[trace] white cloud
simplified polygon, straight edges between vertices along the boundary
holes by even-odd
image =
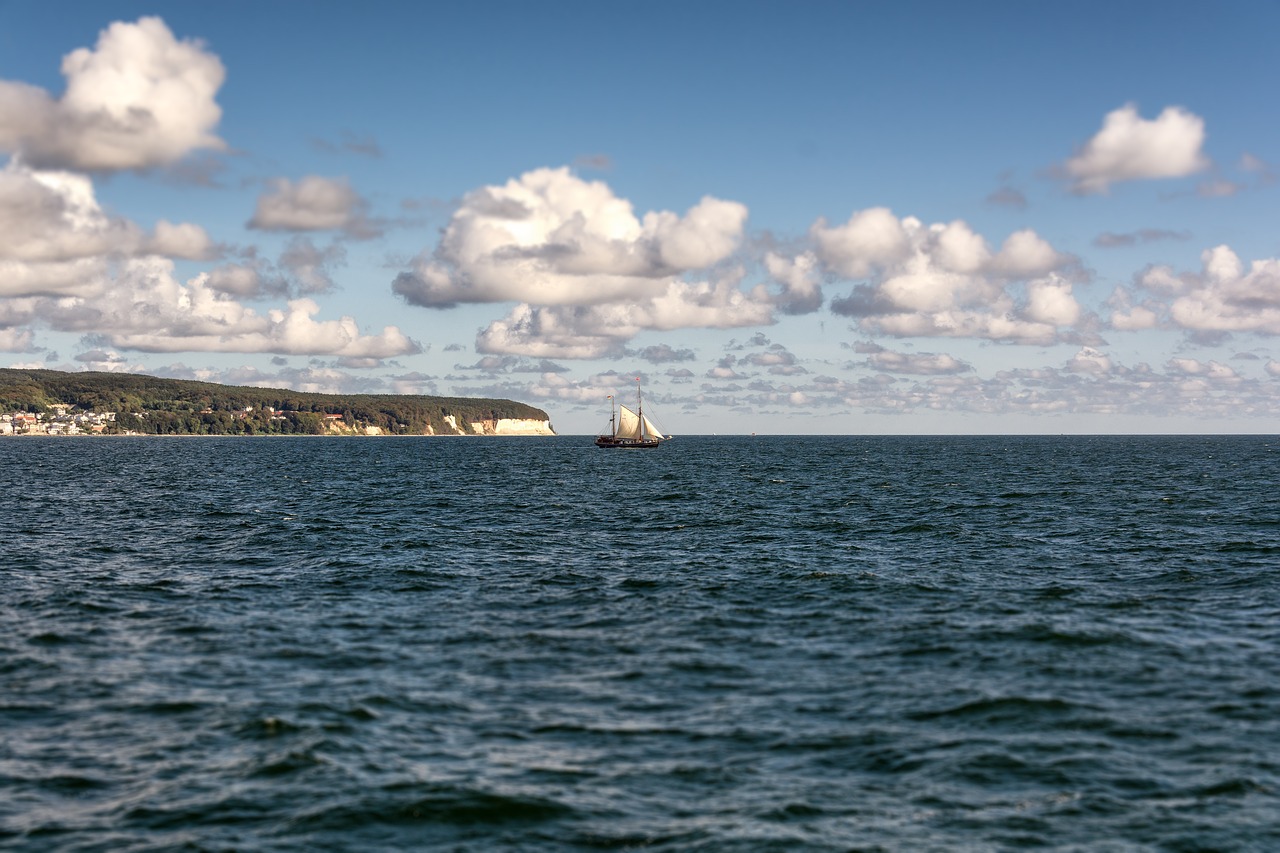
[[[105,335],[112,344],[121,348],[149,352],[179,352],[202,351],[250,353],[277,353],[293,355],[331,355],[352,358],[386,358],[418,352],[421,348],[393,326],[386,327],[379,335],[362,335],[352,317],[329,321],[313,320],[320,307],[310,299],[290,300],[287,309],[272,309],[263,317],[248,309],[239,310],[236,322],[220,326],[216,316],[194,314],[178,315],[156,324],[150,329],[135,331],[110,331]]]
[[[89,297],[99,295],[109,286],[108,265],[101,258],[84,258],[67,261],[28,263],[0,259],[0,298],[17,298],[35,296],[72,296]]]
[[[392,325],[373,335],[362,334],[353,318],[325,321],[315,320],[320,308],[313,300],[301,299],[289,302],[286,309],[271,309],[262,315],[209,285],[209,275],[200,274],[183,285],[173,277],[173,261],[155,256],[124,261],[98,291],[55,299],[35,299],[26,306],[27,322],[37,318],[54,330],[95,334],[115,348],[154,352],[209,351],[279,353],[299,355],[329,355],[358,358],[382,358],[418,352],[421,347]]]
[[[76,295],[89,296],[100,293],[107,286],[114,264],[125,258],[162,254],[174,258],[199,259],[212,255],[213,245],[203,228],[189,223],[175,224],[161,219],[150,236],[129,220],[108,216],[97,203],[92,182],[86,176],[65,172],[35,172],[11,162],[0,174],[0,297]]]
[[[925,353],[903,353],[882,349],[868,356],[867,364],[876,370],[891,373],[930,375],[956,374],[972,371],[972,366],[947,354]]]
[[[13,352],[33,352],[34,335],[30,330],[11,328],[0,328],[0,351]]]
[[[819,266],[816,258],[810,251],[788,258],[776,252],[771,251],[766,253],[764,260],[765,267],[771,278],[782,286],[782,293],[773,300],[783,312],[789,314],[802,314],[816,311],[823,303],[823,295],[818,278]]]
[[[1028,320],[1056,327],[1067,327],[1075,325],[1081,317],[1081,308],[1073,296],[1071,283],[1055,275],[1048,278],[1032,281],[1027,284],[1027,302],[1025,313]]]
[[[336,287],[332,274],[333,268],[344,264],[346,260],[346,250],[340,245],[334,244],[322,249],[316,246],[305,238],[295,237],[285,248],[280,257],[279,265],[290,274],[299,292],[303,294],[316,294],[329,292]]]
[[[396,278],[392,289],[412,304],[441,308],[464,302],[520,302],[506,318],[491,323],[476,339],[480,352],[558,358],[591,358],[622,353],[624,344],[640,332],[690,328],[728,328],[772,323],[780,302],[790,306],[822,299],[798,260],[783,298],[770,295],[765,284],[743,291],[744,270],[728,264],[742,242],[747,210],[742,204],[706,197],[682,216],[666,210],[639,216],[603,182],[582,180],[565,168],[533,170],[500,186],[488,186],[468,194],[446,228],[437,247]]]
[[[1160,324],[1160,309],[1157,303],[1150,302],[1134,304],[1132,294],[1125,288],[1118,286],[1107,303],[1112,312],[1109,322],[1111,328],[1122,331],[1136,331],[1154,328]]]
[[[538,307],[522,304],[515,307],[506,318],[493,322],[477,336],[476,347],[480,353],[515,354],[544,358],[587,359],[621,354],[626,335],[590,334],[580,329],[600,325],[595,317],[585,316],[590,309],[554,307]]]
[[[867,331],[876,331],[897,337],[929,337],[974,338],[1028,345],[1047,345],[1058,342],[1061,336],[1057,328],[1049,324],[1019,319],[997,309],[994,313],[982,310],[949,310],[932,313],[899,313],[861,320],[859,326]],[[1013,305],[1002,300],[1000,305]]]
[[[1224,382],[1233,382],[1240,379],[1239,374],[1233,369],[1216,361],[1202,362],[1196,359],[1180,358],[1171,358],[1167,366],[1170,371],[1183,374],[1187,376],[1204,377],[1219,383]]]
[[[1137,286],[1169,301],[1164,303],[1151,300],[1146,303],[1150,318],[1158,316],[1176,327],[1195,332],[1249,332],[1271,335],[1280,334],[1280,259],[1271,258],[1253,261],[1247,270],[1239,257],[1225,244],[1202,252],[1202,270],[1198,273],[1177,273],[1168,266],[1150,267],[1137,277]],[[1112,325],[1117,328],[1148,328],[1151,324],[1134,323],[1134,314],[1125,310],[1122,298],[1120,307],[1112,317]],[[1146,322],[1148,315],[1142,315],[1142,322]]]
[[[738,380],[744,378],[739,374],[730,366],[722,364],[708,370],[705,374],[706,378],[721,380]]]
[[[1002,245],[1001,250],[989,265],[977,264],[970,272],[986,271],[996,275],[1017,279],[1046,275],[1069,265],[1073,259],[1057,251],[1034,231],[1030,229],[1024,229],[1010,235]]]
[[[272,231],[309,231],[342,230],[353,236],[366,238],[379,235],[380,231],[366,216],[368,203],[353,189],[345,178],[328,178],[309,174],[295,183],[285,178],[271,180],[268,190],[259,197],[254,215],[246,225],[251,228]]]
[[[878,290],[880,296],[893,308],[913,313],[936,314],[953,310],[960,306],[987,303],[999,298],[1001,288],[992,281],[949,271],[935,266],[931,258],[921,252],[895,269],[880,282]]]
[[[95,50],[80,48],[64,56],[61,70],[67,82],[64,94],[56,100],[43,90],[18,82],[0,81],[0,149],[15,153],[26,163],[37,168],[65,168],[89,171],[143,169],[172,163],[200,148],[220,149],[225,144],[212,133],[222,114],[214,98],[226,75],[220,60],[197,41],[178,40],[159,17],[142,17],[135,23],[116,22],[100,33]]]
[[[1210,282],[1218,285],[1235,286],[1241,278],[1243,273],[1243,266],[1237,255],[1224,244],[1202,253],[1205,277]],[[1280,297],[1280,293],[1276,293],[1274,287],[1268,287],[1274,297]],[[1266,284],[1275,285],[1276,281],[1272,279]]]
[[[531,396],[541,399],[550,399],[559,401],[606,404],[607,398],[612,395],[616,397],[620,389],[619,377],[615,374],[597,374],[582,380],[573,380],[560,373],[547,372],[542,374],[537,382],[530,389]]]
[[[658,364],[691,361],[697,357],[691,349],[682,349],[678,350],[666,344],[646,346],[634,354],[639,358],[653,364]]]
[[[206,283],[209,288],[224,294],[241,298],[256,299],[268,297],[303,296],[327,293],[336,289],[335,270],[346,263],[346,250],[342,244],[336,242],[324,247],[317,246],[305,237],[295,236],[286,243],[275,264],[259,256],[256,250],[247,251],[239,260],[219,265],[209,270]]]
[[[329,270],[344,260],[342,247],[316,248],[300,237],[288,244],[280,260],[281,276],[251,256],[246,263],[224,265],[181,284],[173,277],[173,258],[202,259],[215,253],[212,241],[200,226],[160,220],[151,235],[127,220],[106,215],[96,200],[92,183],[86,176],[65,172],[35,172],[11,162],[0,174],[0,323],[7,346],[30,350],[34,344],[32,326],[42,323],[51,329],[97,335],[117,348],[158,352],[199,351],[258,352],[336,356],[351,359],[383,358],[420,351],[420,347],[392,325],[375,334],[362,334],[352,318],[318,321],[319,306],[308,300],[290,302],[287,308],[258,313],[235,300],[274,294],[323,292],[333,288]]]
[[[1239,418],[1280,417],[1280,364],[1259,370],[1259,378],[1244,377],[1218,363],[1183,359],[1169,362],[1161,371],[1144,364],[1124,365],[1096,348],[1083,347],[1061,367],[1015,368],[984,377],[971,372],[931,372],[926,368],[943,366],[945,358],[932,365],[926,358],[915,364],[912,354],[891,355],[886,365],[903,369],[850,378],[824,375],[776,384],[758,379],[742,384],[731,363],[721,363],[706,373],[700,391],[688,390],[680,397],[674,384],[663,406],[744,408],[759,411],[788,406],[788,400],[802,397],[809,412],[850,410],[881,414],[903,414],[926,411],[963,414],[1053,416],[1123,416],[1147,418],[1221,418],[1225,412]],[[908,375],[918,367],[925,368],[916,376]],[[881,366],[869,362],[867,367],[878,371]]]
[[[1111,374],[1113,367],[1113,363],[1110,357],[1104,353],[1092,347],[1084,347],[1072,357],[1065,367],[1066,371],[1073,373],[1104,375]]]
[[[939,266],[949,271],[965,274],[980,273],[991,261],[991,254],[985,240],[962,221],[958,220],[932,229],[935,246],[933,254]],[[1027,235],[1028,239],[1023,239],[1013,248],[1002,251],[1002,257],[1019,250],[1025,254],[1028,250],[1022,247],[1023,243],[1031,243],[1037,254],[1036,261],[1041,260],[1044,254],[1042,248],[1033,242],[1040,239],[1032,232],[1019,232],[1006,242],[1007,247],[1018,235]],[[1049,249],[1050,258],[1055,254]]]
[[[143,249],[146,253],[191,260],[201,260],[208,259],[213,251],[212,241],[202,227],[188,223],[174,224],[161,219],[156,225],[153,237],[145,242]]]
[[[838,275],[852,279],[861,279],[888,268],[906,258],[912,248],[907,231],[919,229],[919,221],[911,218],[900,221],[888,208],[872,208],[857,212],[843,225],[828,227],[826,220],[820,217],[810,229],[810,236],[822,261]]]
[[[1062,336],[1061,328],[1075,325],[1083,315],[1065,273],[1077,266],[1076,258],[1057,251],[1031,229],[1009,235],[997,253],[963,221],[927,226],[911,216],[899,220],[886,210],[879,208],[855,213],[845,225],[829,229],[821,219],[811,230],[817,258],[832,275],[870,279],[846,297],[832,301],[833,312],[857,318],[862,331],[898,336],[973,337],[1009,342],[1039,344],[1054,342]]]
[[[729,257],[740,243],[748,210],[739,203],[706,197],[682,217],[670,212],[651,212],[637,219],[628,200],[617,198],[604,182],[583,180],[563,168],[534,170],[501,186],[489,186],[470,193],[456,211],[434,251],[419,258],[411,270],[398,276],[392,288],[411,304],[445,308],[458,303],[519,302],[542,306],[596,305],[662,296],[672,278],[713,266]]]
[[[1185,292],[1195,286],[1190,279],[1185,280],[1177,276],[1171,267],[1164,265],[1155,265],[1149,267],[1136,277],[1136,283],[1144,289],[1152,292],[1173,295]]]
[[[267,292],[270,287],[268,278],[261,264],[257,262],[223,264],[209,271],[205,283],[211,289],[217,292],[243,298],[255,298]]]
[[[739,203],[705,197],[682,217],[668,211],[645,214],[644,225],[647,240],[651,240],[663,262],[668,268],[676,270],[691,270],[709,267],[728,257],[739,245],[747,215],[747,208]]]
[[[97,256],[137,246],[142,240],[141,230],[131,222],[105,215],[95,199],[92,183],[87,177],[64,172],[34,172],[11,162],[0,174],[0,258],[30,263],[61,262]]]
[[[766,352],[752,353],[742,357],[741,363],[753,365],[759,367],[790,366],[796,364],[796,357],[780,345],[774,345]]]
[[[1141,119],[1134,105],[1127,105],[1108,114],[1101,129],[1080,152],[1065,163],[1064,171],[1072,180],[1072,191],[1081,194],[1106,193],[1112,183],[1130,180],[1183,177],[1208,168],[1209,160],[1201,151],[1205,136],[1203,119],[1179,107],[1168,107],[1154,120]]]
[[[744,327],[772,323],[773,306],[767,297],[745,293],[738,288],[736,276],[724,276],[716,281],[695,283],[669,280],[665,292],[654,298],[633,303],[587,306],[544,306],[518,305],[505,319],[493,322],[478,335],[476,347],[480,352],[566,359],[592,358],[620,354],[626,341],[645,330],[668,331],[683,328],[721,328]]]
[[[610,310],[626,315],[637,332],[643,330],[671,330],[685,328],[737,328],[773,324],[773,302],[760,288],[746,294],[739,287],[742,271],[735,268],[711,281],[702,282],[668,281],[664,291],[646,303],[607,306]]]

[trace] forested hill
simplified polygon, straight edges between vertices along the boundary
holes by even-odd
[[[47,413],[60,406],[83,412],[117,413],[113,430],[165,434],[222,434],[323,433],[333,426],[358,431],[372,426],[387,434],[456,434],[470,425],[506,419],[549,420],[545,411],[519,402],[500,399],[439,397],[415,395],[333,395],[159,378],[146,375],[0,368],[0,413],[26,412]]]

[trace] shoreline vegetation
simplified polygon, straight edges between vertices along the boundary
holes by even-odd
[[[501,399],[440,397],[421,395],[334,395],[153,377],[148,375],[0,368],[0,436],[54,435],[267,436],[430,436],[555,435],[546,412],[527,404]]]

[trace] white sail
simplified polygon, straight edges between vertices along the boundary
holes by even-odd
[[[644,433],[646,437],[659,438],[659,439],[663,438],[663,435],[657,427],[647,416],[643,416]]]
[[[639,416],[634,412],[625,406],[620,406],[617,428],[615,435],[619,438],[636,439],[640,438],[641,434],[640,430],[641,426]]]

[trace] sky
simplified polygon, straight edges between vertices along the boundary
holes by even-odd
[[[628,402],[643,388],[646,413],[677,434],[1280,433],[1280,75],[1273,60],[1280,5],[1273,2],[717,2],[150,3],[0,0],[0,366],[122,372],[329,393],[402,393],[515,399],[545,409],[560,434],[593,434],[608,424],[611,396]]]

